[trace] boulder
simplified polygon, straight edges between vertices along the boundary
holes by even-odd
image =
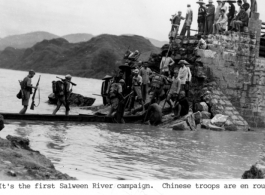
[[[219,114],[217,115],[211,120],[211,124],[216,126],[220,127],[224,126],[229,117],[230,116],[226,116],[224,115]]]
[[[242,179],[264,179],[264,177],[265,171],[264,173],[265,168],[264,166],[257,163],[258,164],[253,165],[250,169],[250,170],[244,172],[243,176],[242,174]]]
[[[221,105],[215,104],[211,107],[211,114],[212,112],[214,116],[219,115],[217,114],[222,114],[224,109],[225,108]]]
[[[196,125],[200,124],[201,122],[202,117],[201,112],[198,112],[194,113],[194,118]]]
[[[195,122],[195,117],[193,113],[191,113],[187,116],[186,121],[192,131],[195,131],[196,130],[196,126],[197,126]]]
[[[204,102],[200,102],[200,104],[202,107],[202,111],[204,111],[208,112],[209,108],[207,104]]]
[[[10,141],[13,147],[19,148],[23,149],[32,151],[31,150],[31,148],[29,146],[29,139],[25,138],[19,137],[9,135],[5,138]]]
[[[211,113],[210,113],[206,111],[202,111],[201,114],[201,119],[211,119]]]
[[[238,130],[237,126],[233,123],[231,118],[230,118],[225,122],[224,127],[226,131],[237,131]]]
[[[190,131],[191,130],[186,121],[182,121],[182,122],[175,124],[171,126],[173,130],[178,131],[182,131],[189,130]]]
[[[211,120],[209,119],[203,119],[201,122],[201,128],[205,129],[209,129],[210,123],[211,125]]]

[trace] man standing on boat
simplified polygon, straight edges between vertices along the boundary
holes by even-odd
[[[109,95],[110,103],[111,106],[110,111],[108,115],[109,117],[113,117],[118,123],[123,123],[123,118],[124,106],[122,102],[124,99],[123,95],[121,94],[123,93],[122,84],[126,82],[122,79],[118,82],[114,82],[112,85],[111,83]]]
[[[61,90],[61,92],[57,91],[60,93],[55,94],[56,98],[58,99],[57,102],[57,106],[55,110],[53,111],[53,115],[57,115],[56,114],[62,105],[64,105],[66,110],[65,113],[65,115],[69,115],[70,108],[69,105],[69,101],[68,99],[72,91],[71,86],[71,81],[72,77],[70,74],[66,75],[64,81],[63,79],[61,85],[58,90]]]
[[[134,75],[132,79],[132,84],[133,92],[131,104],[129,108],[130,111],[133,107],[134,109],[134,103],[137,96],[137,98],[138,102],[142,105],[143,109],[143,111],[145,110],[144,105],[142,94],[142,78],[139,74],[139,70],[137,69],[136,68],[133,72]]]
[[[25,114],[27,110],[29,102],[30,96],[32,93],[32,89],[38,90],[37,89],[37,88],[32,86],[32,78],[34,77],[35,73],[35,71],[34,70],[30,70],[28,76],[24,78],[25,79],[21,82],[20,82],[22,93],[22,105],[24,106],[22,110],[18,113],[21,114]]]
[[[172,82],[170,90],[167,97],[166,102],[171,106],[169,107],[173,108],[171,101],[171,100],[176,101],[178,98],[181,86],[181,82],[179,78],[178,77],[178,71],[176,71],[175,70],[174,75],[172,79]]]
[[[148,66],[149,65],[148,62],[146,62],[142,65],[144,66],[140,69],[140,75],[142,78],[142,91],[143,101],[146,102],[146,98],[148,90],[148,85],[150,82],[150,81],[149,77],[152,71],[151,70]]]

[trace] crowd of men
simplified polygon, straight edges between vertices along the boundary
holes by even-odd
[[[132,67],[127,67],[123,66],[120,71],[119,74],[114,77],[106,75],[103,79],[102,89],[101,93],[103,97],[103,101],[105,105],[110,105],[111,107],[109,114],[119,122],[123,122],[122,117],[125,110],[132,113],[137,107],[135,103],[138,102],[137,105],[141,105],[142,111],[145,112],[145,104],[149,102],[152,104],[156,103],[159,105],[163,99],[167,103],[174,112],[174,117],[179,118],[187,114],[189,110],[189,104],[187,98],[189,95],[189,84],[192,77],[188,62],[184,60],[179,61],[178,65],[176,65],[173,59],[168,54],[162,58],[160,65],[160,72],[151,71],[148,62],[143,63],[139,61],[135,63],[136,65]],[[159,106],[163,107],[165,106],[161,105]]]
[[[207,5],[203,0],[198,0],[197,4],[199,4],[197,21],[198,25],[198,34],[203,35],[215,34],[219,34],[225,31],[243,31],[244,27],[248,26],[249,19],[251,11],[250,5],[247,0],[217,0],[217,6],[215,6],[213,0],[209,0]],[[172,28],[169,35],[170,38],[178,36],[179,27],[181,23],[181,20],[185,20],[180,35],[185,36],[187,31],[187,37],[190,37],[191,26],[193,21],[193,12],[189,3],[187,9],[186,17],[182,17],[182,12],[180,11],[176,14],[172,16],[174,18],[170,19],[172,24]],[[233,4],[237,2],[237,7]]]

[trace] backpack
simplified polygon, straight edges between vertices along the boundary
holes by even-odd
[[[64,94],[64,88],[65,90],[64,83],[61,81],[53,81],[52,83],[53,93],[58,96],[63,96]]]

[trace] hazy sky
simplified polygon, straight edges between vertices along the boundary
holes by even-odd
[[[136,34],[160,40],[168,40],[167,36],[171,26],[169,18],[180,9],[185,16],[187,3],[190,3],[194,12],[194,18],[192,28],[197,30],[197,13],[198,7],[197,0],[0,0],[0,37],[4,37],[10,35],[26,33],[36,31],[47,31],[60,36],[73,33],[90,33],[94,35],[102,34],[102,33],[119,35],[122,34]],[[265,0],[258,0],[258,9],[260,12],[262,6],[265,6]],[[265,13],[261,13],[261,19],[265,20]]]

